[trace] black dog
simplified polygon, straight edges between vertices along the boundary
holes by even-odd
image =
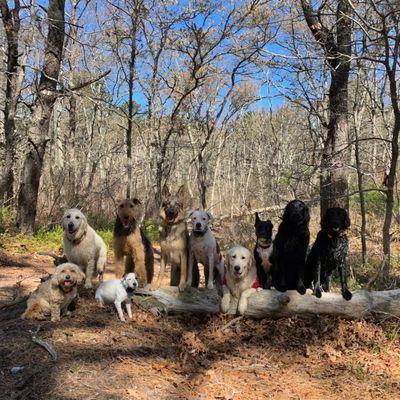
[[[306,290],[304,283],[305,265],[306,255],[309,243],[310,234],[308,225],[310,218],[309,210],[305,203],[299,200],[293,200],[287,204],[276,236],[274,240],[272,258],[272,282],[274,287],[278,290],[283,292],[287,290],[296,290],[301,294],[305,294]]]
[[[314,293],[319,299],[321,296],[321,286],[324,291],[329,292],[331,284],[331,278],[334,271],[338,270],[340,278],[342,295],[345,300],[350,300],[352,295],[347,286],[347,282],[346,259],[348,251],[348,240],[346,232],[350,225],[350,221],[347,210],[337,207],[327,209],[325,214],[321,220],[321,228],[314,243],[307,259],[307,270],[309,274],[306,284],[313,282],[314,288]]]
[[[270,257],[272,253],[272,237],[273,225],[270,220],[262,221],[259,217],[258,213],[256,211],[255,216],[255,220],[256,244],[254,250],[254,257],[256,262],[257,274],[260,286],[265,289],[269,289],[271,285],[270,269],[271,267]]]

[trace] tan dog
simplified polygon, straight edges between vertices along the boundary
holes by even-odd
[[[184,186],[181,186],[175,196],[172,196],[167,186],[164,186],[162,193],[162,204],[160,212],[161,221],[160,232],[161,260],[160,271],[158,281],[153,284],[152,289],[157,289],[160,285],[165,273],[166,265],[171,264],[171,273],[170,286],[178,286],[180,291],[184,290],[186,286],[189,253],[188,244],[189,237],[183,204],[184,198]],[[193,262],[193,271],[192,286],[197,287],[199,282],[199,272],[197,262]]]
[[[61,314],[65,314],[69,305],[77,294],[77,286],[84,280],[85,276],[77,265],[70,263],[65,263],[56,267],[54,274],[46,281],[40,284],[36,290],[31,294],[27,302],[27,310],[22,314],[21,318],[26,319],[30,319],[43,320],[50,316],[51,321],[59,321]]]
[[[137,198],[120,200],[117,205],[117,215],[114,227],[113,244],[115,259],[115,274],[117,278],[121,278],[125,274],[135,272],[138,277],[141,286],[150,285],[153,279],[154,271],[154,256],[152,247],[150,242],[142,230],[139,226],[139,222],[143,213],[143,208],[141,203]]]
[[[102,279],[106,263],[107,249],[103,239],[88,225],[87,220],[83,213],[77,209],[70,209],[65,212],[63,219],[64,237],[64,252],[69,262],[77,264],[86,275],[85,288],[92,288],[92,280],[97,274]]]
[[[238,311],[242,316],[246,312],[248,303],[248,298],[259,289],[260,291],[255,262],[253,256],[249,250],[241,246],[237,246],[230,249],[227,254],[226,261],[225,275],[223,283],[223,297],[221,303],[221,310],[224,314],[230,309],[232,296],[238,303]]]

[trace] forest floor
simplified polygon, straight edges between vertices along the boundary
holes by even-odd
[[[82,292],[72,316],[63,318],[60,323],[23,321],[19,317],[25,306],[19,299],[28,294],[38,285],[41,275],[52,271],[53,265],[49,258],[25,250],[22,254],[0,252],[0,399],[47,399],[51,400],[94,399],[110,400],[115,399],[202,399],[322,399],[400,399],[400,320],[388,320],[380,322],[352,321],[329,317],[266,319],[259,321],[245,318],[230,326],[226,326],[233,318],[219,315],[198,316],[182,315],[156,317],[146,310],[134,306],[134,319],[126,324],[119,322],[114,308],[99,309],[93,299],[93,293]],[[39,328],[38,336],[50,345],[58,354],[56,362],[45,349],[32,341],[32,333]],[[112,258],[106,280],[112,277]],[[22,367],[19,371],[12,372],[13,367]]]

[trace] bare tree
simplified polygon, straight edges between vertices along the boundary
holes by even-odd
[[[65,0],[50,0],[47,11],[48,30],[44,53],[44,61],[36,94],[36,98],[33,107],[32,119],[28,134],[28,149],[25,155],[18,196],[18,202],[17,225],[23,232],[30,232],[34,229],[37,205],[39,187],[48,137],[51,116],[53,107],[58,95],[57,90],[63,51],[65,28],[64,12],[65,6]]]
[[[301,6],[308,26],[318,44],[323,48],[326,61],[330,67],[331,81],[329,91],[329,122],[322,156],[320,184],[321,206],[321,215],[330,206],[343,206],[348,208],[348,185],[346,169],[346,151],[348,136],[348,88],[351,57],[352,13],[352,8],[347,0],[340,0],[334,1],[332,7],[336,8],[336,16],[333,26],[327,27],[323,17],[324,13],[331,14],[330,2],[323,2],[316,11],[309,0],[301,0]]]

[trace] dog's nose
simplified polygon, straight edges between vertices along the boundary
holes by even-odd
[[[240,266],[236,265],[235,267],[234,265],[234,269],[236,272],[240,271]]]
[[[68,222],[68,227],[71,228],[75,227],[74,226],[74,225],[71,221],[69,224]]]
[[[196,223],[196,228],[199,229],[201,228],[201,223],[197,222],[199,223]]]
[[[66,275],[65,279],[69,280],[70,279],[70,275]]]

